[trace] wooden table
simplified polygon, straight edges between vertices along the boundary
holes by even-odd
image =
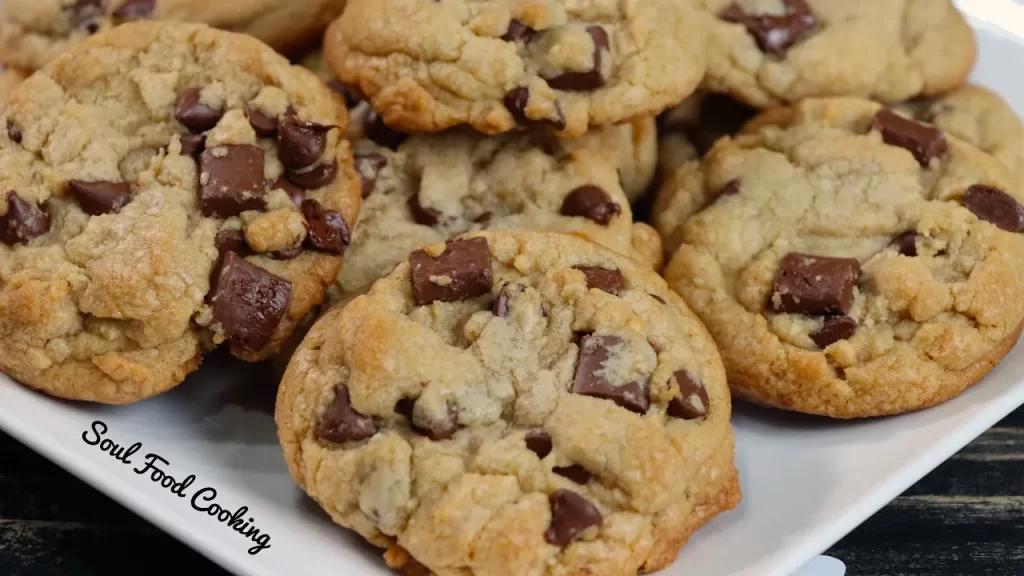
[[[1014,413],[934,471],[828,552],[847,563],[849,576],[990,575],[1024,574],[1024,408]],[[53,575],[68,576],[105,575],[135,572],[139,574],[184,576],[227,575],[207,560],[7,436],[0,433],[0,574],[23,576]]]

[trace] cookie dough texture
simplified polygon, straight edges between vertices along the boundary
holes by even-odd
[[[3,104],[18,85],[25,79],[25,75],[15,70],[5,70],[0,72],[0,108]]]
[[[753,132],[719,144],[706,156],[679,195],[691,197],[683,203],[706,207],[672,233],[682,242],[665,275],[671,287],[679,292],[703,320],[720,347],[734,394],[755,403],[841,418],[891,414],[924,408],[952,398],[987,374],[1016,343],[1024,312],[1024,215],[1017,180],[999,161],[946,133],[940,146],[940,133],[920,124],[899,128],[891,119],[880,123],[880,104],[854,99],[809,100],[791,108],[777,110]],[[804,287],[830,296],[819,303],[792,297],[782,288],[800,267],[822,257],[849,258],[826,265],[832,271],[811,273]],[[795,312],[826,304],[828,314]],[[902,146],[886,144],[914,133]]]
[[[695,529],[739,501],[727,385],[715,347],[701,323],[657,275],[619,255],[566,235],[495,230],[429,248],[406,261],[365,295],[322,316],[293,357],[279,390],[276,413],[279,436],[290,471],[298,483],[338,522],[383,549],[391,567],[440,575],[574,574],[633,575],[666,567]],[[467,286],[487,271],[487,280],[468,298],[422,304],[416,266],[445,259],[466,261],[467,243],[484,241],[474,273],[451,272]],[[607,382],[632,382],[633,396],[606,389],[614,399],[570,391]],[[595,266],[611,276],[595,287],[582,268]],[[681,384],[689,400],[679,404]]]
[[[704,8],[715,20],[709,31],[708,70],[702,86],[710,91],[726,93],[752,106],[762,108],[812,97],[837,96],[858,96],[894,103],[922,95],[937,95],[963,84],[975,60],[976,48],[973,32],[950,0],[734,0],[700,0]],[[765,47],[745,24],[729,17],[730,5],[738,6],[741,17],[760,24],[760,34]],[[793,21],[805,8],[809,10],[809,24],[801,27]]]
[[[322,301],[324,290],[337,278],[348,232],[354,228],[359,207],[359,182],[347,142],[338,139],[346,124],[344,103],[306,70],[296,67],[253,38],[190,24],[138,23],[99,33],[23,82],[11,97],[0,119],[0,246],[0,368],[26,385],[60,397],[114,403],[137,401],[172,387],[199,364],[202,353],[227,339],[237,357],[255,361],[272,357],[302,318]],[[280,125],[291,138],[269,136]]]
[[[481,135],[465,129],[440,134],[411,136],[393,150],[366,139],[354,144],[356,165],[363,178],[365,196],[359,222],[338,283],[338,297],[344,300],[367,289],[371,283],[388,274],[415,248],[438,243],[470,230],[519,228],[551,230],[576,235],[638,260],[653,269],[661,269],[663,255],[660,237],[649,225],[633,222],[629,200],[620,186],[618,172],[603,145],[629,139],[629,130],[615,126],[591,131],[579,141],[568,141],[537,134],[516,133],[496,136]]]
[[[548,125],[568,137],[580,136],[591,126],[606,125],[657,113],[689,96],[705,72],[705,17],[686,0],[632,0],[627,2],[546,0],[514,1],[354,0],[325,34],[325,53],[330,64],[344,82],[360,88],[390,127],[409,132],[438,131],[465,123],[489,135],[514,130],[517,126]]]
[[[309,0],[297,1],[261,0],[5,0],[0,8],[0,63],[28,71],[39,69],[64,51],[91,35],[121,23],[146,19],[200,23],[253,36],[286,54],[319,42],[322,30],[344,10],[345,0]]]

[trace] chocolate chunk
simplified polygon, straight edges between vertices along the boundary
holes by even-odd
[[[341,443],[365,440],[377,433],[377,426],[372,418],[358,413],[351,406],[350,395],[347,386],[340,384],[335,387],[335,395],[334,399],[321,418],[315,430],[317,438],[327,441]]]
[[[584,485],[589,482],[593,475],[583,467],[579,465],[572,465],[565,467],[557,467],[553,468],[552,472],[568,479],[578,484]]]
[[[306,197],[306,191],[288,181],[286,177],[281,176],[269,186],[271,190],[281,189],[289,196],[291,200],[296,206],[300,206]]]
[[[509,23],[505,34],[501,36],[501,39],[508,42],[521,42],[525,44],[530,42],[538,32],[519,20],[511,19]]]
[[[308,122],[302,122],[292,118],[287,118],[278,126],[278,155],[285,167],[292,171],[298,171],[313,166],[320,158],[326,149],[327,137],[328,132],[335,127]]]
[[[507,283],[502,286],[497,297],[492,304],[492,314],[499,317],[507,317],[509,309],[508,307],[508,303],[510,296],[510,285]],[[522,284],[518,284],[515,289],[520,293],[525,292],[526,287]]]
[[[916,241],[918,234],[914,231],[908,231],[895,238],[892,244],[897,250],[902,255],[910,257],[917,257],[918,253]]]
[[[215,237],[215,246],[219,254],[223,255],[228,252],[233,252],[245,256],[251,252],[246,240],[244,234],[241,230],[224,230],[219,232]]]
[[[354,155],[354,165],[360,176],[362,198],[367,198],[373,191],[380,173],[387,166],[387,158],[381,154],[373,153],[368,154]]]
[[[73,179],[69,181],[69,187],[82,210],[87,214],[94,216],[118,212],[132,200],[130,183],[124,182],[116,182],[100,181],[90,182]]]
[[[202,213],[207,217],[226,218],[251,210],[261,210],[265,209],[264,152],[260,147],[251,145],[232,145],[218,147],[204,151],[200,156],[201,184],[201,203]]]
[[[602,68],[605,51],[609,49],[610,44],[608,35],[604,28],[599,26],[591,26],[586,29],[593,41],[594,46],[593,59],[593,68],[585,72],[568,71],[554,77],[544,77],[550,87],[557,90],[572,91],[593,91],[603,86],[606,81],[603,75]]]
[[[247,118],[256,135],[262,138],[267,138],[275,136],[278,130],[278,120],[265,114],[259,110],[251,107],[246,109]]]
[[[206,136],[202,134],[189,134],[181,137],[180,143],[181,147],[180,155],[196,158],[205,150]]]
[[[199,133],[213,128],[223,116],[223,110],[201,103],[201,88],[195,87],[185,90],[178,98],[175,110],[175,118],[193,133]]]
[[[612,217],[621,213],[621,207],[600,187],[592,185],[584,185],[573,190],[564,200],[560,211],[562,215],[573,217],[583,217],[605,226],[611,221]]]
[[[392,150],[397,150],[398,146],[404,141],[407,135],[396,131],[387,126],[376,112],[372,110],[366,115],[363,125],[365,136],[379,145]]]
[[[557,546],[565,546],[577,539],[583,532],[592,527],[600,528],[603,524],[603,518],[598,508],[577,493],[568,490],[560,489],[549,496],[552,517],[550,527],[545,531],[544,538],[547,543]]]
[[[786,256],[782,261],[775,277],[772,292],[772,308],[777,312],[814,315],[835,315],[848,313],[854,301],[854,288],[859,280],[861,271],[859,262],[855,259],[825,257],[794,253]]]
[[[639,381],[619,384],[607,381],[605,371],[605,364],[608,360],[612,349],[626,346],[626,341],[618,335],[590,335],[583,336],[580,346],[580,351],[572,388],[573,393],[609,400],[626,409],[639,414],[645,414],[649,406],[649,398],[645,386]]]
[[[606,81],[602,72],[602,66],[605,52],[609,49],[610,43],[608,35],[604,28],[600,26],[590,26],[586,29],[594,44],[593,61],[593,68],[585,72],[568,71],[554,77],[546,77],[545,79],[550,87],[557,90],[572,91],[593,91],[603,86]]]
[[[475,298],[489,293],[492,285],[492,269],[490,253],[486,238],[477,237],[449,241],[444,252],[436,257],[432,257],[423,250],[418,250],[410,254],[411,276],[414,296],[418,305],[428,305],[434,302],[453,302]]]
[[[333,254],[343,254],[351,242],[351,233],[347,224],[338,211],[326,209],[319,201],[308,199],[301,203],[302,212],[305,218],[308,232],[306,242],[317,250]]]
[[[886,144],[903,148],[909,151],[921,165],[927,167],[933,158],[938,158],[945,154],[947,149],[947,143],[944,133],[935,127],[903,117],[888,108],[883,108],[874,117],[871,128],[879,132]]]
[[[285,261],[293,259],[299,256],[303,251],[302,245],[276,251],[269,254],[272,259],[280,261]]]
[[[661,297],[657,295],[653,294],[649,294],[650,296],[661,304],[663,305],[667,305],[667,302]]]
[[[579,265],[573,267],[585,274],[588,289],[595,288],[616,295],[624,288],[624,278],[620,270],[616,269],[609,269],[593,266],[585,266]]]
[[[703,384],[686,370],[680,370],[675,372],[673,376],[677,383],[680,391],[679,396],[672,398],[667,407],[667,414],[672,417],[687,420],[703,419],[708,415],[710,407],[709,396]]]
[[[535,430],[530,430],[525,437],[526,448],[533,452],[541,459],[545,458],[553,450],[553,445],[551,437],[543,431]]]
[[[1004,230],[1015,233],[1024,232],[1024,207],[1012,197],[996,188],[983,185],[972,185],[966,191],[963,198],[963,205],[981,219],[989,222]]]
[[[852,318],[848,316],[834,316],[825,319],[823,327],[809,336],[820,348],[825,349],[830,345],[841,340],[846,340],[854,335],[858,327],[858,323]]]
[[[433,227],[441,223],[447,223],[452,219],[441,212],[433,208],[424,206],[420,203],[418,194],[413,194],[408,201],[408,206],[412,215],[414,220],[421,225]]]
[[[35,204],[20,197],[15,191],[11,190],[7,196],[7,212],[0,219],[0,239],[4,244],[11,245],[26,243],[31,240],[47,233],[50,226],[50,217],[45,211]]]
[[[127,0],[113,12],[113,17],[121,21],[130,21],[143,20],[149,17],[154,11],[156,0]]]
[[[439,441],[451,438],[457,430],[458,426],[458,412],[457,407],[449,403],[445,417],[439,420],[432,420],[428,421],[426,429],[421,429],[417,427],[417,430],[424,434],[433,441]]]
[[[782,15],[760,15],[746,13],[739,4],[733,3],[721,14],[722,20],[742,24],[753,37],[762,51],[781,57],[795,44],[800,41],[817,26],[817,22],[805,0],[783,0],[787,12]]]
[[[271,341],[273,334],[283,317],[291,298],[292,283],[248,262],[235,252],[230,251],[222,256],[222,263],[214,280],[210,300],[213,311],[213,322],[220,325],[226,339],[246,349],[255,351],[263,348]]]
[[[529,90],[525,87],[518,87],[505,94],[503,99],[504,105],[519,125],[526,127],[537,127],[540,125],[547,124],[557,130],[563,130],[566,125],[566,121],[560,107],[557,102],[555,104],[556,118],[552,119],[541,119],[535,120],[527,117],[526,112],[529,99]]]
[[[315,190],[326,186],[333,182],[336,178],[338,169],[337,161],[325,164],[320,164],[308,169],[300,171],[286,171],[285,176],[288,180],[298,186],[308,190]]]
[[[23,138],[21,130],[9,119],[7,121],[7,133],[10,140],[16,143],[21,143]]]

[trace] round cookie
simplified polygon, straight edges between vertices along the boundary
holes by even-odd
[[[952,398],[987,374],[1016,343],[1024,313],[1024,211],[1018,181],[1000,161],[928,125],[909,120],[873,102],[855,99],[809,100],[774,113],[772,123],[762,122],[757,130],[717,144],[704,159],[683,193],[707,208],[685,221],[677,235],[682,242],[665,276],[704,321],[720,347],[734,395],[760,404],[840,418],[893,414],[925,408]]]
[[[630,205],[620,186],[614,164],[603,155],[577,145],[578,150],[562,149],[561,140],[527,132],[487,137],[464,129],[439,134],[411,136],[393,150],[367,139],[354,143],[355,164],[363,179],[363,203],[359,221],[338,282],[338,298],[345,300],[364,291],[375,281],[391,272],[412,250],[428,244],[437,244],[470,230],[519,228],[548,230],[574,234],[641,261],[651,268],[660,269],[663,255],[660,237],[650,226],[633,222]]]
[[[360,187],[348,143],[340,138],[346,126],[344,103],[315,77],[250,37],[190,24],[137,22],[97,34],[24,81],[12,95],[0,120],[0,217],[0,368],[22,383],[59,397],[113,403],[136,401],[173,387],[198,365],[203,352],[226,340],[236,356],[253,362],[274,356],[300,320],[322,302],[325,288],[335,281],[359,211]]]
[[[617,123],[637,117],[654,115],[692,93],[705,71],[705,16],[686,3],[673,0],[636,0],[628,3],[555,0],[458,0],[442,2],[431,0],[352,0],[342,16],[329,27],[324,39],[327,60],[343,81],[360,89],[389,126],[406,132],[432,132],[463,124],[490,135],[522,127],[547,126],[570,138],[581,135],[590,127]]]
[[[275,422],[292,477],[338,522],[383,549],[391,567],[432,571],[439,576],[529,574],[594,574],[630,576],[666,567],[695,529],[739,501],[727,383],[713,341],[686,305],[650,270],[603,248],[566,235],[520,231],[488,231],[418,250],[366,295],[325,313],[293,356],[278,392]]]
[[[857,96],[890,102],[947,92],[963,83],[975,61],[976,45],[972,30],[949,0],[857,0],[700,0],[714,20],[709,28],[708,69],[702,86],[709,91],[726,93],[752,106],[762,108],[811,97]]]
[[[148,19],[200,23],[254,36],[282,53],[290,53],[319,42],[322,30],[344,10],[345,0],[313,0],[293,1],[269,0],[237,0],[202,2],[191,0],[5,0],[0,6],[0,64],[31,71],[41,68],[64,51],[91,35],[121,23]]]

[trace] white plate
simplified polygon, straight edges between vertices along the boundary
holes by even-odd
[[[1,428],[233,572],[247,576],[388,574],[377,552],[334,524],[293,485],[281,457],[272,418],[274,380],[266,366],[242,366],[217,355],[180,387],[164,396],[129,407],[90,406],[56,401],[28,391],[0,374],[0,424]],[[787,576],[828,547],[972,439],[1024,402],[1024,343],[982,383],[955,400],[928,411],[898,417],[846,423],[738,407],[735,422],[744,499],[738,509],[720,517],[697,533],[665,575]],[[1016,63],[1024,60],[1024,8],[1008,0],[973,0],[960,3],[978,30],[982,52],[974,80],[997,89],[1024,113],[1024,85]],[[230,511],[248,507],[241,520],[269,537],[269,547],[250,553],[256,543],[192,505],[207,509],[212,502]],[[195,475],[182,498],[140,473],[149,453],[162,457],[162,471],[180,482]],[[124,447],[141,443],[126,465],[86,441],[95,440],[94,422],[103,422],[106,438]]]

